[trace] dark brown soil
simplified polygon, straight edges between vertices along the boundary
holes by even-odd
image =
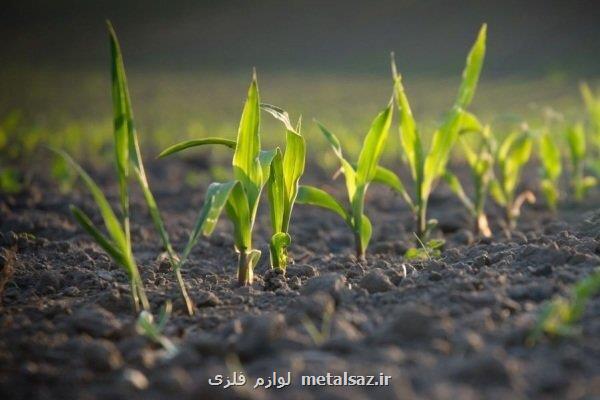
[[[600,298],[592,299],[583,318],[580,336],[528,346],[525,341],[542,304],[556,294],[566,294],[570,286],[600,264],[600,214],[593,209],[597,194],[585,205],[565,205],[555,217],[539,206],[528,207],[511,241],[498,234],[493,240],[475,241],[467,229],[472,225],[462,207],[442,186],[431,199],[431,214],[439,219],[447,244],[441,258],[412,264],[403,259],[404,250],[413,245],[412,218],[400,199],[384,188],[373,185],[369,193],[367,210],[375,230],[367,262],[359,264],[352,255],[352,235],[338,217],[314,208],[297,206],[293,220],[291,253],[295,260],[285,277],[268,271],[268,253],[265,240],[269,234],[268,211],[261,210],[255,242],[264,252],[253,287],[235,288],[235,264],[230,223],[223,219],[212,238],[200,241],[183,273],[197,310],[193,318],[185,315],[174,278],[160,255],[160,247],[140,196],[133,197],[135,251],[153,310],[158,310],[167,298],[174,300],[174,311],[165,331],[181,351],[171,359],[156,345],[136,333],[126,276],[74,222],[67,207],[71,201],[98,218],[94,205],[82,189],[65,196],[56,192],[54,184],[40,179],[23,194],[0,197],[0,245],[3,249],[1,282],[6,281],[0,317],[0,399],[71,399],[157,398],[198,399],[235,398],[277,399],[410,398],[443,399],[599,398],[600,394]],[[202,200],[202,190],[183,185],[186,166],[175,161],[149,169],[162,174],[153,176],[154,189],[174,242],[182,247]],[[346,371],[352,375],[392,375],[389,387],[301,386],[301,375],[340,374]],[[247,375],[247,385],[225,389],[209,385],[208,378],[241,370]],[[290,371],[291,385],[283,389],[251,389],[257,377],[270,377],[274,370],[283,375]],[[344,199],[339,186],[316,174],[309,181],[326,186]],[[116,187],[109,174],[101,174],[100,182],[114,196]],[[321,337],[310,336],[307,326],[325,327]],[[491,210],[492,222],[500,214]]]

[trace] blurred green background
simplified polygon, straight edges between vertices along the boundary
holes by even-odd
[[[501,131],[526,119],[533,125],[540,124],[547,106],[563,113],[568,121],[583,118],[584,112],[578,93],[578,82],[585,80],[596,86],[600,69],[600,6],[595,1],[445,1],[441,0],[363,1],[105,1],[89,2],[65,0],[29,2],[4,0],[0,24],[2,62],[0,66],[0,141],[1,167],[28,166],[41,142],[69,149],[77,159],[92,163],[111,153],[111,111],[108,43],[104,20],[111,19],[121,40],[138,128],[147,158],[166,146],[184,138],[215,136],[234,138],[252,67],[258,70],[262,100],[286,108],[295,120],[302,113],[311,159],[329,168],[335,164],[312,120],[316,117],[340,137],[346,152],[355,155],[374,115],[386,105],[391,95],[389,52],[394,51],[412,106],[424,132],[432,131],[454,99],[465,57],[482,22],[488,22],[488,51],[481,81],[472,110]],[[281,144],[284,136],[280,126],[264,115],[263,134],[266,145]],[[387,161],[397,157],[396,134],[386,153]]]

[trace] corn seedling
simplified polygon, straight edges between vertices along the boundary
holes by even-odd
[[[477,38],[467,58],[457,98],[451,110],[438,130],[434,133],[432,145],[427,153],[424,148],[422,136],[417,127],[400,77],[392,54],[392,70],[395,96],[400,115],[400,135],[401,145],[408,164],[414,184],[414,200],[403,190],[402,194],[415,214],[416,220],[416,234],[421,242],[426,242],[431,230],[435,225],[436,221],[427,219],[427,207],[429,197],[437,181],[445,172],[450,153],[456,142],[461,131],[470,129],[470,125],[478,123],[475,117],[465,111],[471,102],[475,93],[485,55],[486,41],[486,24],[481,27]],[[394,175],[392,179],[395,181],[400,180]]]
[[[355,167],[344,157],[340,143],[336,136],[322,125],[318,124],[323,134],[331,146],[341,165],[341,173],[345,176],[345,180],[348,198],[350,205],[347,210],[332,196],[323,190],[310,186],[300,186],[298,193],[297,202],[301,204],[309,204],[325,208],[340,215],[353,231],[355,239],[356,255],[358,259],[363,260],[372,234],[372,226],[370,221],[364,213],[364,207],[365,197],[369,184],[374,181],[386,181],[392,173],[382,167],[378,166],[379,161],[387,140],[393,112],[393,106],[391,101],[387,108],[380,112],[374,120],[364,140],[363,146],[359,156],[358,162]],[[395,184],[400,185],[400,181],[396,180]]]
[[[577,323],[581,318],[589,301],[596,293],[600,292],[600,271],[596,271],[575,285],[571,292],[569,298],[557,297],[544,307],[537,324],[530,337],[530,341],[534,342],[540,339],[543,334],[553,337],[572,335],[578,333]]]
[[[330,338],[331,334],[334,311],[333,307],[328,307],[324,310],[321,323],[319,329],[316,324],[311,318],[306,315],[302,316],[301,322],[306,331],[315,345],[319,346],[326,342]]]
[[[418,244],[418,247],[414,247],[407,250],[404,255],[404,259],[408,261],[427,261],[432,259],[441,257],[442,251],[445,244],[445,241],[441,239],[431,239],[426,242],[428,243],[423,243],[419,237],[415,234],[415,238]],[[406,276],[406,269],[404,265],[404,272]]]
[[[526,202],[531,203],[535,202],[535,195],[529,190],[516,194],[520,181],[522,169],[530,159],[533,143],[530,133],[529,133],[524,126],[522,131],[515,131],[508,135],[502,142],[498,148],[494,150],[494,163],[496,167],[496,171],[495,176],[490,185],[490,193],[497,204],[504,208],[505,216],[505,229],[508,236],[516,226],[516,221],[519,216],[522,205]]]
[[[556,142],[552,137],[548,129],[545,129],[539,139],[539,155],[541,163],[541,189],[548,206],[552,211],[556,211],[559,195],[559,180],[562,172],[561,155],[560,150]]]
[[[235,248],[239,255],[238,260],[238,282],[241,286],[253,283],[253,270],[259,260],[261,252],[252,246],[252,234],[260,197],[263,187],[268,181],[272,161],[278,150],[261,151],[260,142],[260,103],[257,79],[254,73],[243,110],[236,141],[218,138],[209,138],[185,141],[172,146],[164,150],[158,157],[163,157],[192,147],[210,144],[219,144],[235,149],[233,157],[233,171],[235,180],[224,183],[212,183],[208,188],[205,201],[180,262],[183,263],[201,234],[210,235],[214,229],[218,218],[224,208],[234,227],[234,236]]]
[[[597,181],[595,177],[585,175],[586,149],[586,137],[584,128],[582,124],[576,124],[567,129],[566,136],[568,145],[571,168],[571,185],[574,197],[576,201],[582,201],[589,189],[597,185]]]
[[[55,150],[77,173],[91,193],[101,213],[108,236],[104,235],[84,212],[72,204],[71,211],[78,222],[114,260],[119,265],[125,270],[128,276],[135,310],[139,311],[140,306],[145,310],[149,310],[149,304],[144,291],[140,274],[132,252],[130,229],[129,202],[129,192],[128,181],[130,174],[130,163],[137,165],[134,169],[139,176],[143,171],[139,154],[139,148],[133,125],[130,105],[120,53],[114,32],[109,22],[109,33],[111,46],[113,82],[112,87],[114,114],[114,134],[116,167],[119,186],[120,211],[121,219],[118,219],[102,191],[89,175],[66,152],[59,150]],[[131,155],[132,149],[135,153],[133,160]]]
[[[136,329],[137,333],[146,337],[164,348],[167,353],[167,357],[172,357],[176,355],[179,350],[171,340],[163,334],[164,329],[172,311],[172,302],[167,301],[160,314],[157,322],[155,322],[154,317],[151,313],[145,310],[140,313],[136,323]]]
[[[493,177],[492,134],[489,126],[485,126],[481,131],[481,138],[475,151],[463,136],[458,139],[465,155],[470,171],[474,192],[472,199],[467,196],[458,178],[448,170],[444,173],[443,177],[451,189],[458,197],[469,212],[474,220],[474,234],[490,238],[492,234],[485,211],[485,202],[488,194],[490,183]]]
[[[300,135],[301,127],[300,119],[295,129],[291,124],[287,112],[271,105],[263,104],[262,108],[278,119],[284,124],[286,131],[286,146],[284,154],[278,148],[270,166],[270,174],[267,187],[270,206],[271,221],[273,232],[270,242],[270,258],[272,268],[285,270],[288,262],[287,248],[291,242],[291,238],[288,232],[292,211],[298,193],[299,181],[304,171],[305,164],[306,146],[304,138]]]
[[[112,25],[108,21],[112,64],[112,90],[114,121],[115,142],[117,150],[117,165],[119,172],[119,183],[122,195],[121,200],[123,209],[128,221],[129,210],[127,190],[128,178],[131,170],[141,189],[151,217],[168,257],[171,268],[174,272],[185,304],[189,314],[193,314],[193,308],[191,300],[188,295],[181,273],[181,264],[178,256],[173,249],[170,240],[153,194],[150,189],[142,159],[138,138],[134,122],[133,114],[122,55],[117,37]]]

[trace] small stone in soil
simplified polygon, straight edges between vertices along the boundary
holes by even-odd
[[[529,300],[540,302],[545,300],[551,297],[553,293],[553,289],[552,285],[545,284],[531,283],[532,284],[515,285],[507,290],[507,294],[513,299],[518,301]]]
[[[148,388],[149,382],[145,375],[140,371],[136,369],[128,368],[123,371],[121,378],[124,383],[134,389],[139,390],[144,390]]]
[[[468,360],[461,361],[461,365],[451,370],[450,373],[453,378],[460,381],[474,385],[489,386],[505,386],[510,385],[510,377],[509,372],[504,362],[496,357],[491,355],[483,353]]]
[[[71,323],[74,329],[88,334],[94,337],[109,337],[114,335],[120,331],[122,327],[121,323],[112,313],[101,307],[96,305],[89,305],[77,310],[70,318]]]
[[[290,324],[301,322],[303,318],[307,317],[313,320],[321,320],[325,315],[333,313],[335,309],[335,300],[328,294],[321,291],[310,296],[301,296],[293,300],[290,304],[287,311],[287,319]]]
[[[430,310],[422,306],[406,305],[396,307],[392,314],[393,316],[389,321],[374,334],[374,339],[379,343],[402,343],[408,341],[416,341],[429,340],[435,337],[444,335],[447,331],[446,327],[441,324],[439,318]]]
[[[194,304],[198,307],[213,307],[222,304],[221,300],[213,292],[207,291],[202,290],[192,295]]]
[[[361,287],[365,289],[370,293],[386,292],[395,288],[395,287],[387,275],[385,275],[381,269],[375,269],[364,275],[364,276],[359,283]]]
[[[305,295],[310,295],[319,292],[324,292],[329,294],[338,300],[341,290],[345,287],[346,281],[346,277],[338,273],[328,273],[328,274],[309,279],[301,289],[301,293]]]
[[[238,335],[235,346],[241,356],[248,358],[264,354],[268,352],[273,341],[282,335],[285,330],[285,321],[283,315],[275,313],[256,316],[245,316],[240,320],[242,329],[241,333]]]
[[[101,339],[99,340],[95,340],[85,345],[81,351],[82,351],[88,367],[98,372],[106,372],[117,369],[123,364],[123,361],[120,353],[114,344],[106,340]]]
[[[306,264],[294,264],[296,265],[291,265],[287,267],[286,272],[286,277],[314,277],[316,274],[316,270],[313,266]]]

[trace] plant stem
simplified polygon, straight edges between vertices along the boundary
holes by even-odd
[[[130,282],[131,294],[135,312],[138,313],[140,310],[140,304],[142,309],[149,312],[150,308],[149,302],[145,293],[142,281],[136,266],[130,278]]]
[[[363,248],[362,243],[360,236],[360,234],[356,233],[355,234],[355,240],[356,256],[359,261],[366,261],[366,259],[365,252]]]
[[[419,240],[425,242],[427,238],[425,237],[427,232],[427,226],[426,211],[427,205],[423,202],[417,206],[418,210],[417,209],[416,222],[416,234]]]
[[[180,289],[187,311],[190,316],[193,315],[194,311],[193,308],[193,304],[187,292],[187,290],[181,274],[181,269],[177,267],[176,269],[175,267],[175,272]]]
[[[287,264],[287,251],[285,247],[278,248],[272,242],[269,247],[270,253],[271,267],[276,270],[280,270],[285,271]]]
[[[481,235],[484,237],[488,238],[492,236],[492,232],[491,232],[486,214],[480,211],[477,215],[475,223],[474,231],[477,236]]]
[[[516,227],[516,221],[514,213],[514,206],[510,201],[508,206],[507,204],[507,206],[505,212],[506,216],[507,230],[508,228],[509,232],[513,231]]]
[[[239,286],[246,286],[252,284],[253,280],[253,271],[252,258],[247,250],[241,249],[239,253],[238,262],[238,282]]]

